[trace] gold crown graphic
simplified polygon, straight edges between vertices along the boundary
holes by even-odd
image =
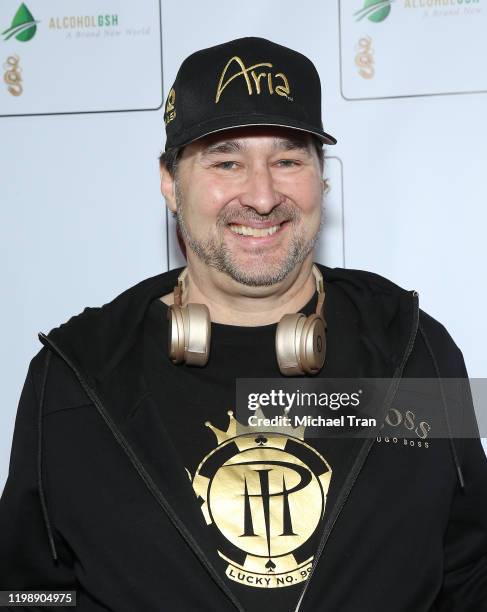
[[[232,410],[227,411],[229,418],[229,423],[226,431],[220,430],[208,421],[204,424],[210,428],[216,437],[218,446],[229,440],[242,436],[246,437],[264,435],[262,434],[285,436],[296,438],[300,440],[304,440],[305,426],[293,427],[284,423],[282,419],[288,418],[286,414],[279,418],[276,418],[278,424],[272,425],[264,425],[264,420],[267,419],[259,406],[252,414],[259,425],[250,425],[242,423],[236,420]],[[240,444],[236,439],[236,443],[240,446]]]

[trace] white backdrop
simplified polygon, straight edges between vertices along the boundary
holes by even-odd
[[[420,306],[444,324],[464,353],[470,377],[486,375],[483,348],[487,339],[487,323],[482,309],[487,296],[484,278],[487,187],[485,182],[487,127],[485,113],[487,73],[483,64],[486,50],[487,0],[399,0],[367,10],[363,0],[274,0],[231,3],[224,0],[174,2],[151,0],[70,0],[68,10],[62,0],[29,0],[15,20],[20,0],[3,0],[0,9],[0,128],[2,288],[2,333],[1,354],[3,401],[0,417],[0,491],[6,478],[15,413],[29,360],[40,348],[36,332],[48,331],[87,306],[101,305],[140,280],[180,264],[172,226],[159,191],[157,157],[164,146],[163,102],[182,60],[194,50],[242,36],[261,36],[303,52],[314,60],[322,78],[324,128],[338,138],[338,145],[327,149],[326,171],[332,185],[326,205],[327,223],[316,258],[327,265],[372,270],[406,288],[419,290]]]

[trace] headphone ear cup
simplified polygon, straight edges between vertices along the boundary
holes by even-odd
[[[300,375],[305,373],[301,363],[300,352],[300,347],[301,331],[304,326],[306,318],[304,314],[300,313],[285,314],[279,322],[276,331],[276,336],[275,340],[277,361],[281,373],[286,376]]]
[[[306,318],[305,323],[300,332],[299,354],[300,362],[304,372],[308,374],[315,374],[321,370],[324,364],[326,351],[326,343],[325,324],[323,318],[317,314],[312,314]]]
[[[209,357],[211,334],[211,322],[209,310],[207,306],[203,304],[190,303],[181,307],[184,331],[184,360],[187,365],[205,366]]]
[[[185,363],[188,365],[205,366],[209,357],[211,330],[211,322],[209,310],[205,304],[188,304],[182,307],[174,305],[169,306],[167,315],[169,320],[168,339],[168,351],[171,361],[175,364]]]
[[[169,321],[168,332],[168,351],[169,357],[174,364],[178,364],[184,362],[184,354],[185,338],[183,316],[181,310],[181,308],[175,305],[170,305],[167,312],[167,317]]]

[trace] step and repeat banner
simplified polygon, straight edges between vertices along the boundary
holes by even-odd
[[[18,3],[5,1],[0,5],[0,19],[3,27],[10,22],[10,27],[3,29],[4,81],[6,85],[1,92],[1,116],[6,117],[20,115],[38,115],[160,109],[162,93],[162,37],[161,8],[158,0],[135,3],[125,2],[87,2],[72,0],[67,4],[61,0],[50,0],[46,2],[29,2],[29,6],[22,2],[15,12]],[[142,74],[148,75],[144,82],[139,81]]]
[[[88,306],[101,305],[140,280],[184,263],[175,235],[174,219],[167,213],[159,188],[158,156],[164,148],[163,104],[182,60],[193,51],[243,36],[261,36],[301,51],[313,60],[322,78],[324,129],[338,138],[338,145],[326,147],[325,173],[330,185],[324,204],[325,225],[317,249],[317,260],[327,265],[371,270],[419,293],[420,306],[445,325],[463,353],[471,377],[487,375],[483,350],[487,337],[487,324],[481,308],[487,296],[484,282],[486,205],[487,75],[484,65],[486,54],[487,0],[285,0],[249,1],[244,3],[149,0],[70,0],[4,0],[0,5],[0,127],[2,290],[3,337],[1,358],[4,398],[0,419],[0,491],[6,479],[16,408],[29,361],[40,348],[36,333],[51,329]]]
[[[424,96],[469,93],[487,93],[487,75],[483,61],[487,52],[487,41],[484,35],[487,25],[487,16],[484,0],[403,0],[354,2],[343,0],[339,8],[339,38],[341,93],[346,100],[361,100],[410,96]]]

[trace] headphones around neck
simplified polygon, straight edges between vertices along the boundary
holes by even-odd
[[[315,313],[308,316],[302,313],[284,314],[277,326],[275,341],[276,356],[281,374],[288,376],[308,374],[315,374],[321,370],[324,364],[326,349],[326,322],[324,316],[325,295],[323,277],[317,266],[313,264],[312,271],[315,278],[318,297]],[[169,320],[168,341],[169,357],[174,364],[184,363],[202,367],[206,365],[209,357],[211,330],[211,321],[208,307],[203,304],[190,303],[182,306],[182,297],[186,287],[187,267],[178,276],[178,283],[174,288],[174,304],[169,306],[167,315]]]

